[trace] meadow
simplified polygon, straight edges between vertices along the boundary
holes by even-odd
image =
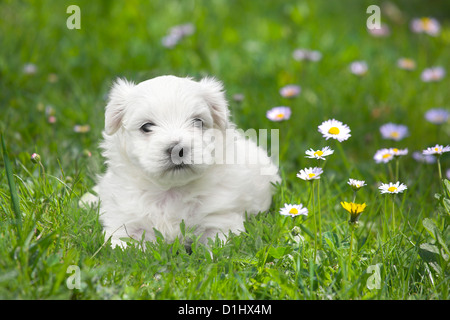
[[[450,142],[450,77],[444,73],[450,69],[450,3],[445,1],[331,1],[323,0],[289,1],[182,0],[122,1],[5,1],[0,2],[0,130],[2,138],[0,181],[0,299],[168,299],[367,300],[445,300],[449,298],[450,212],[449,154],[445,148]],[[226,243],[211,242],[209,248],[194,239],[191,250],[186,250],[183,238],[167,244],[161,236],[144,251],[133,247],[112,249],[104,240],[97,209],[80,207],[78,199],[95,185],[96,177],[105,169],[99,148],[108,90],[118,76],[137,82],[165,74],[199,78],[209,75],[223,81],[233,120],[241,129],[279,129],[281,185],[277,185],[270,210],[248,218],[241,235],[230,235]],[[334,118],[350,128],[350,136],[341,141],[323,136],[318,127]],[[367,6],[379,5],[383,29],[373,32],[367,30]],[[75,3],[80,9],[80,29],[69,29],[67,7]],[[321,167],[320,179],[302,180],[300,170]],[[323,160],[307,157],[307,150],[318,151],[327,146],[334,151]],[[280,105],[290,110],[274,118],[266,112]],[[398,181],[408,188],[387,189],[385,194],[378,187]],[[307,207],[308,215],[296,215],[286,204]],[[375,153],[386,148],[408,151],[398,156],[386,151],[375,159]],[[364,186],[355,192],[349,184],[349,178],[364,181]],[[425,157],[423,151],[439,144],[442,152]],[[381,127],[390,124],[402,125],[387,134]],[[180,226],[184,235],[191,236],[192,231]],[[442,109],[436,117],[429,110]]]

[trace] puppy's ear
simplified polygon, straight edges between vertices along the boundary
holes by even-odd
[[[229,121],[229,112],[227,103],[223,89],[223,84],[219,81],[213,78],[209,77],[205,77],[199,82],[202,89],[202,93],[205,100],[210,107],[214,123],[219,129],[224,130],[228,127]]]
[[[127,99],[131,90],[135,85],[134,83],[130,82],[125,79],[118,78],[114,83],[109,94],[109,101],[106,107],[105,116],[105,130],[106,134],[111,135],[115,133],[120,127],[122,123],[122,119],[127,105]]]

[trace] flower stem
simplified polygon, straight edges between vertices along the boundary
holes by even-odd
[[[351,265],[352,251],[353,246],[354,232],[354,228],[355,230],[354,226],[351,225],[350,227],[351,229],[351,237],[349,251],[349,266]]]
[[[318,218],[319,236],[319,240],[322,241],[322,236],[321,219],[321,211],[320,194],[320,178],[317,182],[317,186],[318,204]]]
[[[314,262],[316,261],[317,249],[317,226],[316,222],[315,205],[314,188],[315,182],[313,181],[312,185],[311,183],[312,193],[312,201],[314,225]]]
[[[440,160],[440,155],[438,155],[437,158],[438,171],[439,175],[440,182],[442,182],[442,174]]]
[[[392,230],[394,233],[395,229],[395,195],[392,199]]]
[[[336,143],[337,147],[339,150],[345,166],[349,173],[351,172],[351,166],[344,151],[341,143],[336,140]]]
[[[386,239],[388,231],[388,226],[387,205],[387,197],[385,197],[384,211],[383,232],[383,238]]]
[[[399,156],[396,156],[396,164],[395,177],[395,181],[398,181],[399,177]]]
[[[391,163],[388,163],[388,167],[390,179],[394,179],[394,176]]]

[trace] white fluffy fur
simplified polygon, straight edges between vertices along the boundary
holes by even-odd
[[[170,242],[181,236],[180,225],[183,219],[187,228],[195,227],[195,231],[204,242],[217,234],[223,240],[229,231],[237,234],[244,229],[245,213],[256,214],[269,208],[273,191],[272,183],[279,182],[278,170],[270,161],[263,149],[241,135],[232,145],[228,144],[223,149],[236,148],[237,153],[245,151],[247,155],[258,154],[261,159],[273,167],[273,175],[261,175],[262,164],[217,164],[192,164],[190,168],[171,171],[167,149],[175,144],[186,147],[196,139],[194,133],[199,129],[192,125],[193,118],[202,118],[204,128],[213,128],[221,132],[234,127],[229,118],[229,111],[221,83],[213,78],[205,78],[197,82],[189,78],[180,78],[173,76],[162,76],[136,84],[120,79],[112,87],[106,109],[104,139],[101,145],[108,169],[97,184],[100,201],[100,219],[105,231],[106,238],[111,237],[112,246],[125,245],[119,238],[130,237],[140,240],[143,234],[148,241],[155,240],[154,227]],[[144,133],[140,128],[146,122],[154,122],[151,133]],[[191,152],[197,152],[194,147]]]

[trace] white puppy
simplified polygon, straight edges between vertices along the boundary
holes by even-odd
[[[183,220],[187,228],[195,228],[195,232],[203,242],[217,234],[224,240],[228,232],[239,233],[244,227],[245,214],[256,214],[269,208],[273,191],[273,184],[279,181],[277,168],[268,157],[265,150],[237,131],[229,120],[229,112],[221,82],[211,78],[205,78],[198,82],[191,79],[172,76],[162,76],[136,84],[118,78],[111,90],[105,114],[104,140],[101,145],[108,169],[97,184],[100,201],[100,218],[107,239],[111,237],[111,246],[126,246],[119,238],[128,237],[139,240],[153,241],[155,237],[154,229],[158,230],[169,242],[181,236],[180,225]]]

